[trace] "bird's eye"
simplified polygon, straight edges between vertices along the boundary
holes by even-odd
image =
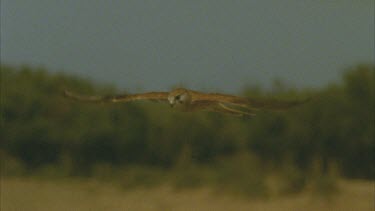
[[[178,100],[180,99],[180,95],[179,95],[175,97],[177,101]]]

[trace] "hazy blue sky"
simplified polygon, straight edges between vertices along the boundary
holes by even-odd
[[[280,78],[291,84],[304,87],[321,86],[338,79],[342,69],[361,63],[374,63],[374,0],[368,0],[250,0],[238,1],[234,0],[146,1],[138,0],[128,1],[68,0],[61,1],[53,0],[1,0],[1,58],[3,63],[12,64],[27,64],[45,67],[52,71],[61,71],[115,85],[121,89],[132,91],[164,90],[178,84],[195,89],[216,91],[237,92],[247,84],[269,85],[273,78]]]

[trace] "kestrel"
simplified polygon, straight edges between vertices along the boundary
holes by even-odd
[[[306,102],[306,100],[302,101],[282,101],[270,99],[261,99],[263,100],[217,93],[204,93],[182,88],[178,88],[168,92],[152,92],[137,94],[130,94],[107,96],[84,96],[67,91],[63,91],[65,96],[79,101],[96,102],[110,102],[114,103],[121,102],[128,102],[140,100],[146,100],[166,102],[170,104],[170,106],[179,108],[183,111],[195,111],[204,110],[240,116],[254,116],[257,110],[284,110]]]

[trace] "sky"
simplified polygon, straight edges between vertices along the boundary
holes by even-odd
[[[1,0],[1,62],[10,65],[27,65],[46,68],[51,72],[61,72],[112,85],[129,92],[159,90],[168,90],[173,87],[177,86],[206,91],[223,91],[229,93],[241,92],[244,87],[258,85],[268,88],[274,79],[279,79],[294,87],[322,87],[332,82],[340,80],[342,71],[361,63],[374,64],[374,18],[375,0],[333,0],[329,1],[317,0],[232,0],[193,0],[189,1],[173,0],[131,0],[126,1],[72,0],[35,0],[31,1],[11,0]]]

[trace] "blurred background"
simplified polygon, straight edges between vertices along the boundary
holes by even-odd
[[[372,210],[374,204],[375,154],[374,123],[374,85],[375,77],[374,16],[375,2],[370,0],[314,1],[151,1],[32,1],[2,0],[1,5],[1,206],[2,210],[230,210],[299,210],[303,209],[320,210]],[[310,102],[285,112],[260,112],[252,120],[205,112],[183,113],[170,109],[168,105],[145,102],[122,104],[91,104],[74,102],[61,96],[61,90],[68,89],[78,93],[99,95],[153,91],[166,91],[178,86],[208,92],[220,92],[248,97],[287,100],[311,98]]]

